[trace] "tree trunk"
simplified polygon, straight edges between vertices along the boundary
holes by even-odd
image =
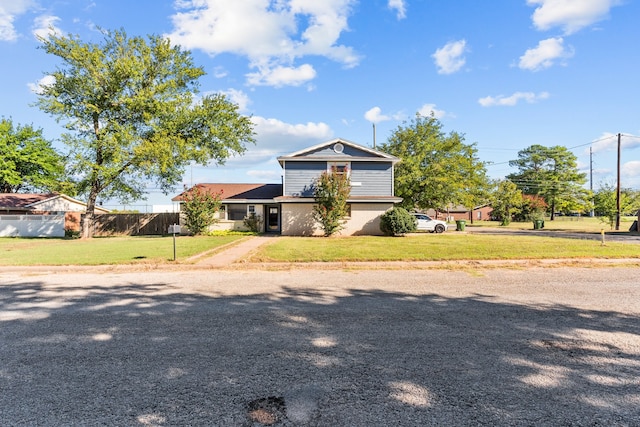
[[[96,201],[98,192],[95,185],[93,185],[88,198],[86,212],[83,218],[82,225],[81,224],[82,232],[82,238],[84,239],[93,237],[93,219],[95,212]]]
[[[100,188],[100,180],[95,169],[91,176],[90,181],[91,185],[84,219],[81,225],[82,229],[82,239],[92,238],[93,218],[95,211],[96,201]],[[98,167],[103,165],[103,161],[102,148],[100,138],[100,127],[99,116],[97,112],[93,112],[93,121],[94,133],[96,140],[96,152],[95,163]]]

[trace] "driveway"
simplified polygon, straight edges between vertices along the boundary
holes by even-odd
[[[471,272],[436,270],[355,271],[300,269],[277,271],[253,270],[224,270],[51,274],[0,272],[0,419],[5,426],[91,426],[95,425],[158,426],[208,425],[219,426],[372,426],[376,425],[433,426],[636,426],[640,425],[640,294],[639,268],[533,268],[527,269],[476,269]]]

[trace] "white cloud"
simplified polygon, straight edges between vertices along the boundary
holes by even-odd
[[[551,67],[556,59],[564,59],[573,56],[573,51],[570,49],[565,49],[563,38],[557,37],[540,41],[537,47],[532,49],[528,49],[523,56],[520,57],[519,68],[535,71]]]
[[[438,74],[451,74],[457,72],[465,65],[466,61],[464,54],[467,49],[465,40],[460,40],[458,41],[450,42],[441,48],[437,49],[435,53],[432,56],[438,69]]]
[[[255,73],[250,73],[246,75],[248,84],[254,86],[272,86],[276,87],[289,86],[299,86],[312,80],[316,77],[316,71],[310,64],[304,64],[298,67],[276,66],[272,68],[268,66],[266,67],[259,67],[259,71]]]
[[[434,104],[425,104],[418,110],[418,114],[419,114],[424,117],[429,117],[433,112],[433,116],[437,119],[440,119],[446,116],[447,114],[445,111],[436,109],[436,105]]]
[[[617,138],[616,134],[610,133],[605,131],[600,137],[593,141],[591,147],[591,151],[595,153],[597,152],[608,151],[616,149],[617,145]],[[589,153],[589,148],[585,149],[585,153]]]
[[[501,95],[496,97],[488,96],[484,98],[480,98],[478,101],[480,105],[484,107],[501,106],[515,106],[518,102],[522,100],[528,103],[534,103],[538,101],[546,99],[550,96],[548,92],[543,92],[536,94],[532,92],[517,92],[507,97]]]
[[[2,0],[0,3],[0,41],[12,41],[17,39],[18,35],[15,29],[14,24],[16,17],[25,13],[36,3],[32,0]]]
[[[240,112],[245,112],[248,110],[248,106],[251,104],[251,100],[248,95],[244,92],[236,89],[231,88],[221,92],[223,94],[233,103],[237,105]]]
[[[631,161],[623,164],[621,168],[621,175],[625,176],[626,177],[640,177],[640,161]]]
[[[274,118],[266,118],[254,115],[251,119],[255,125],[256,139],[256,144],[255,149],[270,151],[274,157],[296,151],[305,147],[314,145],[333,138],[333,131],[327,124],[320,122],[316,123],[312,122],[293,124],[284,122]]]
[[[297,65],[295,61],[306,56],[324,56],[349,67],[356,66],[361,59],[352,48],[338,43],[341,34],[348,29],[348,18],[356,0],[249,0],[239,1],[217,0],[177,0],[175,4],[180,11],[172,16],[174,31],[168,35],[173,42],[189,49],[200,49],[212,55],[231,53],[247,57],[251,68],[258,72],[246,74],[250,85],[270,85],[274,86],[299,85],[316,77],[315,69],[309,64]]]
[[[228,72],[223,68],[225,67],[217,66],[216,66],[213,73],[214,77],[219,78],[223,78],[227,76],[228,74]]]
[[[62,35],[63,31],[59,28],[55,26],[56,22],[60,21],[59,17],[51,15],[42,15],[35,18],[34,23],[34,28],[32,32],[34,36],[38,39],[47,39],[50,35],[58,36]]]
[[[388,0],[388,7],[393,10],[396,10],[397,15],[397,19],[400,20],[406,18],[406,4],[405,0]]]
[[[243,154],[230,157],[225,163],[225,166],[232,167],[240,167],[248,165],[251,166],[263,164],[273,160],[275,155],[273,149],[262,149],[257,146],[248,146],[246,151]]]
[[[606,132],[604,132],[601,137],[595,140],[591,146],[591,150],[593,153],[617,150],[618,139],[617,134]],[[621,148],[626,150],[640,147],[640,137],[630,136],[625,134],[621,134],[620,142]],[[588,148],[585,152],[589,152]]]
[[[365,112],[364,117],[366,120],[372,123],[379,123],[385,121],[391,120],[391,117],[390,117],[381,113],[381,108],[376,106]]]
[[[37,94],[41,94],[43,90],[43,87],[49,86],[55,83],[55,77],[51,75],[46,75],[48,76],[45,76],[37,82],[35,83],[28,83],[27,85],[30,90],[34,93]]]
[[[258,179],[260,181],[274,181],[278,179],[282,176],[282,172],[277,170],[249,170],[247,173],[248,176]]]
[[[620,4],[621,0],[527,0],[527,5],[537,6],[532,16],[533,22],[536,28],[543,31],[558,27],[562,28],[566,34],[571,34],[594,23],[605,19],[609,16],[609,12],[611,8]]]
[[[311,122],[295,124],[287,123],[275,118],[266,118],[252,115],[251,119],[254,125],[256,144],[247,146],[247,151],[241,155],[231,158],[225,163],[225,167],[235,171],[246,170],[244,172],[251,182],[267,182],[280,181],[281,169],[276,159],[280,156],[329,140],[333,138],[333,130],[326,124],[321,122],[317,123]],[[207,178],[208,182],[221,180],[219,178]]]

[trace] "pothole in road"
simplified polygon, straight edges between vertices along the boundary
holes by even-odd
[[[270,396],[271,397],[262,398],[254,400],[248,403],[248,415],[250,420],[266,426],[274,425],[276,423],[284,419],[286,415],[286,408],[284,398],[280,397]]]

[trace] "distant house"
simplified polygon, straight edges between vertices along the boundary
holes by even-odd
[[[425,213],[437,219],[443,219],[447,221],[466,220],[490,220],[493,209],[490,204],[484,204],[473,208],[472,210],[466,207],[458,205],[454,206],[449,206],[448,208],[434,209],[430,209]]]
[[[79,231],[79,228],[81,215],[86,212],[86,204],[64,194],[52,193],[38,193],[32,194],[10,193],[0,193],[0,215],[65,215],[65,230]],[[110,211],[96,206],[96,212],[101,213],[107,213]]]
[[[255,212],[262,220],[262,231],[291,235],[323,235],[322,230],[313,218],[314,190],[316,179],[325,171],[336,171],[348,174],[351,182],[351,192],[348,202],[348,214],[341,235],[380,235],[380,216],[403,199],[394,196],[394,165],[400,160],[396,157],[343,139],[336,139],[277,158],[283,170],[282,184],[198,184],[197,186],[210,192],[222,194],[222,208],[216,229],[244,229],[243,219]],[[182,202],[190,189],[171,199],[175,202]]]

